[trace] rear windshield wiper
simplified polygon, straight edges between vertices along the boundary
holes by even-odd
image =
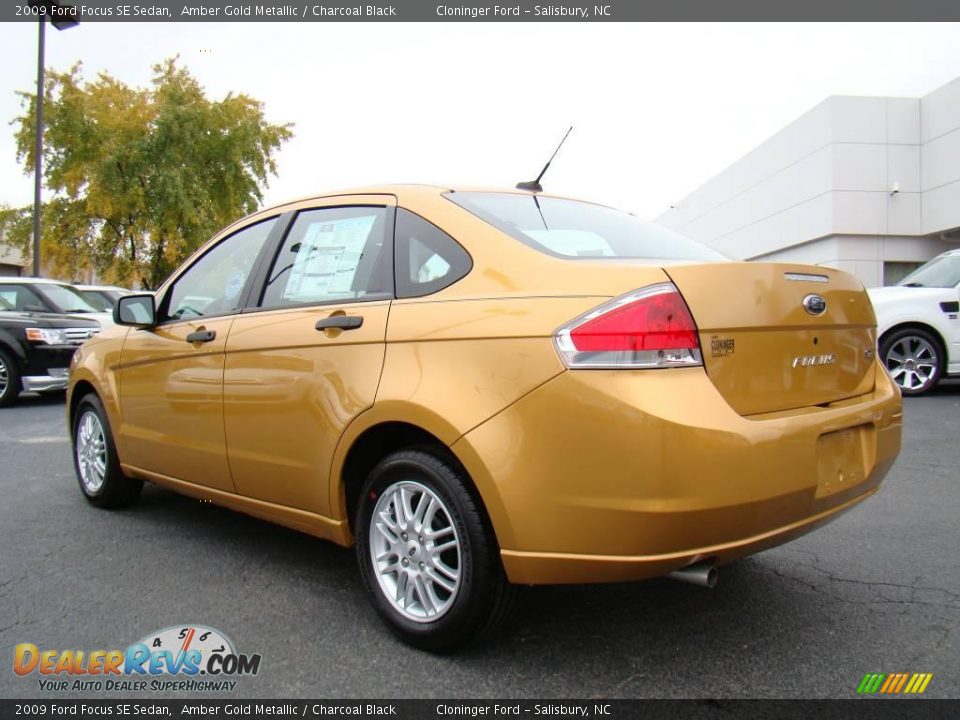
[[[924,287],[923,283],[915,282],[911,282],[903,285],[903,287]]]

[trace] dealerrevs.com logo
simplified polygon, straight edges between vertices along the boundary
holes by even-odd
[[[198,625],[168,627],[152,634],[122,650],[75,650],[43,649],[32,643],[20,643],[14,649],[14,673],[24,677],[36,676],[40,691],[137,691],[169,692],[174,691],[233,691],[237,684],[237,677],[258,674],[261,663],[261,654],[238,654],[233,644],[224,634],[214,629]]]

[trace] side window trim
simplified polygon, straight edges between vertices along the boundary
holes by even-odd
[[[267,240],[258,256],[254,269],[251,273],[242,295],[240,313],[252,312],[259,309],[258,305],[265,290],[265,284],[275,257],[282,246],[297,214],[297,211],[287,211],[279,217]]]
[[[394,236],[396,209],[394,205],[365,202],[357,203],[344,202],[335,204],[307,207],[285,213],[278,225],[284,225],[275,239],[272,234],[268,242],[269,252],[257,273],[256,284],[252,289],[246,305],[241,311],[242,313],[267,312],[323,306],[350,305],[367,302],[379,302],[396,299],[395,272],[390,273],[392,287],[389,292],[369,294],[359,298],[345,299],[341,298],[266,306],[262,305],[265,294],[270,272],[299,214],[315,210],[372,207],[384,209],[384,243],[381,251],[388,260],[394,258]]]
[[[157,323],[158,327],[184,322],[219,318],[240,314],[243,310],[253,289],[255,279],[260,271],[260,267],[266,257],[265,250],[271,246],[275,236],[278,232],[282,233],[286,229],[281,227],[283,219],[291,213],[286,213],[281,215],[275,215],[252,222],[238,228],[209,247],[201,254],[194,257],[188,266],[184,267],[178,274],[176,278],[166,289],[158,307],[157,316],[162,319]],[[271,221],[275,223],[259,252],[241,292],[237,310],[227,312],[188,318],[171,318],[167,317],[170,299],[178,282],[195,266],[211,252],[238,234],[255,225]]]

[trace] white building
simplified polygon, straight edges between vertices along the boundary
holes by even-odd
[[[867,287],[894,283],[912,269],[945,250],[960,247],[960,78],[921,98],[830,97],[663,213],[657,220],[734,258],[810,263],[839,268],[857,275]]]

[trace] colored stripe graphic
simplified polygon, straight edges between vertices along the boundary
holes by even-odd
[[[857,688],[857,694],[923,694],[933,677],[933,673],[866,673]]]
[[[864,677],[857,689],[857,694],[873,694],[877,692],[886,675],[882,673],[867,673]]]
[[[918,682],[913,691],[914,693],[921,694],[925,691],[933,676],[933,673],[921,673],[916,676],[923,679],[919,682]]]

